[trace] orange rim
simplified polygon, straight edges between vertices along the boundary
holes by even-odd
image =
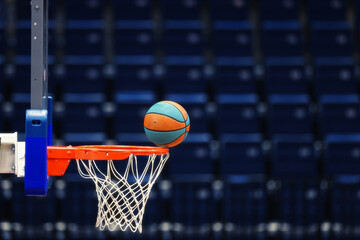
[[[48,176],[63,176],[69,164],[71,159],[92,160],[124,160],[128,158],[132,154],[136,156],[162,155],[169,153],[169,148],[158,147],[136,146],[107,145],[106,145],[87,145],[83,146],[75,146],[77,147],[69,146],[65,147],[49,146],[47,147],[48,171]]]
[[[47,149],[48,160],[55,159],[71,159],[94,160],[123,160],[128,158],[132,154],[139,156],[143,156],[155,154],[158,155],[163,155],[169,152],[169,148],[158,147],[136,146],[107,145],[87,145],[83,146],[75,146],[77,147],[70,146],[66,147],[48,146]]]

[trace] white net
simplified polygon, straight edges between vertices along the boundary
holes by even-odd
[[[147,162],[144,166],[140,167],[138,162],[146,159],[139,159],[133,154],[128,158],[125,169],[122,174],[115,168],[115,161],[107,159],[105,168],[100,164],[104,164],[104,161],[84,160],[77,160],[77,164],[79,173],[83,178],[92,179],[95,184],[98,201],[98,211],[96,225],[101,230],[108,229],[112,231],[121,229],[123,231],[128,229],[135,233],[137,231],[142,232],[142,222],[146,204],[150,194],[152,187],[162,170],[170,154],[160,155],[149,155]]]

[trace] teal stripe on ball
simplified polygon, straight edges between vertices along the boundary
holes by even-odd
[[[185,128],[183,129],[178,130],[174,131],[170,131],[162,132],[149,130],[145,128],[144,128],[146,135],[149,139],[151,141],[156,144],[163,145],[168,144],[174,141],[178,138],[183,134],[185,133]]]
[[[181,112],[173,105],[169,103],[165,102],[159,102],[151,107],[148,111],[147,114],[152,113],[156,113],[168,116],[180,122],[184,122],[185,120]]]
[[[190,118],[189,115],[186,121],[186,127],[190,125]]]

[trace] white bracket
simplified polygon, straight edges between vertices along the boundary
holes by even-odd
[[[18,177],[24,177],[25,173],[25,142],[18,142],[17,133],[1,133],[0,136],[0,174],[14,174]]]

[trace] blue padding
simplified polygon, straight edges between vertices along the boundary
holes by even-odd
[[[47,194],[48,185],[47,164],[47,133],[48,129],[47,118],[47,110],[26,110],[26,123],[25,146],[25,194],[30,195],[43,196]]]
[[[50,96],[49,95],[47,99],[48,117],[48,137],[47,135],[48,141],[48,146],[52,146],[53,144],[53,111],[53,98]]]

